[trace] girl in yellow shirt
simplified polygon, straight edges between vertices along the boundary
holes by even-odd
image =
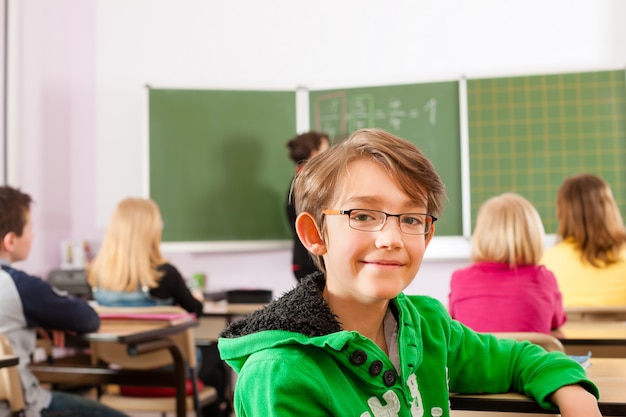
[[[626,229],[609,185],[601,178],[592,174],[579,174],[567,178],[558,190],[556,210],[559,224],[557,231],[557,244],[544,252],[541,262],[555,274],[563,297],[564,306],[593,306],[626,305]]]

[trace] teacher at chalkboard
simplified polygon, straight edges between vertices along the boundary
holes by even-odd
[[[308,160],[318,154],[328,149],[330,145],[328,135],[320,132],[311,131],[296,136],[287,142],[287,146],[289,149],[289,157],[295,164],[296,170],[293,178],[291,184],[302,168],[303,164]],[[292,233],[293,243],[292,268],[295,277],[299,282],[306,276],[319,270],[313,261],[309,253],[301,243],[296,233],[295,226],[296,215],[295,202],[292,187],[290,187],[287,197],[286,207],[286,211]]]

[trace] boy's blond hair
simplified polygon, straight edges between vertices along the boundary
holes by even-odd
[[[445,198],[445,187],[430,161],[426,157],[415,145],[406,140],[380,129],[361,129],[356,131],[345,141],[316,156],[306,163],[294,183],[296,213],[308,212],[314,219],[323,234],[325,228],[323,210],[331,208],[338,198],[342,183],[348,172],[350,163],[365,159],[379,164],[398,182],[405,193],[415,200],[416,204],[423,204],[427,209],[428,214],[438,216],[442,211]],[[323,259],[319,256],[312,255],[319,268],[324,270]]]
[[[516,193],[504,193],[486,200],[478,212],[475,229],[472,238],[472,262],[489,262],[506,263],[512,268],[524,265],[534,265],[538,264],[543,253],[544,245],[545,230],[540,216],[535,208],[527,199]]]
[[[96,257],[88,268],[88,281],[92,286],[113,291],[134,291],[140,288],[155,288],[162,275],[156,268],[166,262],[160,251],[160,246],[163,223],[159,208],[153,200],[138,198],[128,198],[121,201],[117,206],[112,216],[101,246]]]

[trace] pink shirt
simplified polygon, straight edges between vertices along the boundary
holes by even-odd
[[[554,274],[543,266],[530,265],[512,269],[506,264],[484,262],[474,264],[466,268],[455,271],[452,276],[449,298],[449,310],[452,317],[478,332],[518,332],[522,331],[548,333],[564,324],[566,320],[561,296]]]

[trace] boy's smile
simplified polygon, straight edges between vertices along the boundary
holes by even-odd
[[[333,296],[366,304],[379,301],[385,302],[394,297],[407,287],[414,278],[421,264],[424,252],[433,234],[434,228],[429,235],[410,235],[401,231],[398,217],[389,217],[381,230],[373,232],[356,230],[350,227],[348,217],[344,215],[336,216],[326,216],[326,228],[325,233],[326,253],[324,257],[326,268],[327,289]],[[378,164],[369,160],[363,159],[352,162],[338,192],[338,199],[330,209],[348,210],[358,208],[379,210],[391,213],[425,213],[426,206],[415,201],[403,191],[399,184]]]

